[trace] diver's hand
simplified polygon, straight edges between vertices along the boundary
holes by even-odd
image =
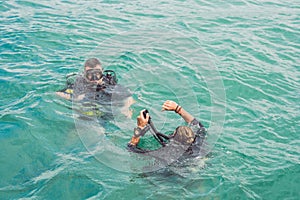
[[[88,80],[87,79],[88,83],[89,83],[93,85],[102,85],[104,82],[102,77],[101,79],[92,81]]]
[[[137,118],[137,126],[141,128],[142,130],[148,123],[149,119],[149,115],[147,112],[146,117],[147,118],[144,118],[143,113],[145,110],[141,110],[140,113],[140,114]]]
[[[104,82],[102,77],[100,80],[96,81],[96,84],[99,85],[103,84]]]
[[[170,100],[166,100],[162,106],[162,111],[166,111],[164,110],[169,111],[175,111],[178,105],[176,102]]]

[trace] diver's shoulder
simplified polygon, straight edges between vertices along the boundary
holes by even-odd
[[[86,80],[83,74],[81,73],[79,74],[77,74],[75,80],[78,81],[86,81]]]

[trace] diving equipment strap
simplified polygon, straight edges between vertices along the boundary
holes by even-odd
[[[134,136],[137,137],[144,136],[146,132],[150,130],[150,129],[149,125],[145,125],[147,126],[142,129],[139,127],[134,128]]]
[[[148,123],[152,131],[151,132],[154,138],[163,146],[164,146],[166,145],[166,141],[165,143],[164,139],[166,140],[170,139],[170,137],[159,132],[158,132],[153,123],[151,119],[149,117],[149,119]]]

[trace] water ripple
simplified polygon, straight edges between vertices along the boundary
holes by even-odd
[[[124,198],[177,198],[264,199],[296,199],[299,195],[298,188],[300,140],[298,132],[300,87],[299,64],[300,45],[299,40],[299,6],[297,1],[286,3],[279,1],[187,1],[165,2],[157,0],[149,2],[101,1],[38,1],[23,0],[19,1],[4,1],[0,3],[0,52],[0,92],[0,136],[2,148],[0,198],[20,199],[25,198],[113,199]],[[181,122],[179,118],[160,112],[161,103],[168,98],[174,99],[199,118],[211,130],[226,106],[226,113],[224,127],[209,159],[195,161],[195,166],[148,174],[138,175],[116,171],[98,162],[84,147],[77,134],[70,102],[57,98],[54,92],[64,86],[65,74],[82,70],[83,64],[87,57],[98,57],[105,67],[117,71],[120,83],[127,86],[134,92],[137,102],[133,107],[134,116],[144,107],[149,108],[161,131],[169,131]],[[130,136],[135,119],[116,119],[122,129],[106,138],[123,151]],[[91,129],[85,130],[86,134],[92,133]],[[220,97],[226,92],[226,100]],[[215,133],[211,131],[209,137],[213,137]],[[104,151],[104,145],[97,148]]]

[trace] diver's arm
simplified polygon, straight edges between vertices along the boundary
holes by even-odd
[[[134,134],[131,139],[129,143],[128,142],[128,146],[137,146],[137,144],[138,144],[140,140],[140,136],[143,135],[143,131],[147,129],[148,119],[149,121],[149,115],[147,112],[146,117],[147,118],[144,118],[143,113],[144,110],[143,110],[139,112],[141,113],[140,114],[137,118],[137,126],[134,130]]]
[[[140,137],[139,136],[137,137],[133,135],[129,143],[128,142],[128,146],[133,147],[134,146],[135,148],[138,144],[140,140]]]
[[[179,105],[180,110],[178,109],[176,109],[180,111],[176,112],[180,115],[181,115],[181,116],[187,123],[191,123],[194,119],[194,117],[180,106]]]
[[[182,118],[188,123],[192,122],[194,119],[194,117],[180,106],[175,102],[173,101],[168,100],[166,101],[165,101],[162,107],[163,112],[165,110],[170,111],[174,111],[180,115],[181,115]]]
[[[56,95],[63,98],[67,100],[71,100],[73,96],[72,95],[72,94],[64,92],[57,91],[59,92],[56,92]],[[83,94],[81,95],[79,95],[73,98],[73,100],[78,101],[82,100],[83,99],[85,95]]]
[[[130,110],[130,106],[136,102],[133,98],[134,97],[129,96],[131,97],[129,97],[126,99],[124,104],[125,104],[121,109],[121,113],[125,115],[127,118],[131,118],[132,114],[132,110]]]
[[[62,92],[58,91],[57,93],[56,91],[56,95],[65,99],[70,100],[72,97],[72,95],[68,93],[64,92]]]

